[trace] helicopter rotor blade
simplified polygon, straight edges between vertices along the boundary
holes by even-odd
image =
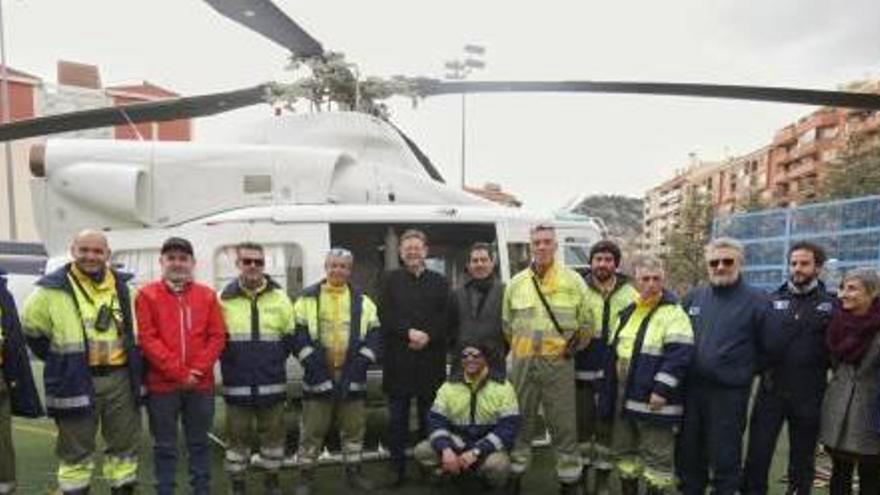
[[[576,92],[634,94],[703,97],[787,103],[868,109],[880,109],[880,94],[818,90],[783,87],[753,86],[689,83],[635,82],[609,81],[456,81],[450,82],[435,80],[423,82],[418,92],[424,96],[467,93],[491,93],[514,92],[521,93],[544,92]]]
[[[0,142],[65,132],[144,122],[165,121],[212,115],[239,108],[268,102],[269,86],[265,84],[249,88],[219,93],[178,98],[119,106],[100,108],[47,116],[13,122],[0,126]]]
[[[323,46],[270,0],[205,0],[211,7],[224,16],[258,33],[300,57],[315,57],[320,56],[324,53]]]

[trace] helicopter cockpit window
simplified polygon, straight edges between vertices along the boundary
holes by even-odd
[[[299,295],[303,288],[303,258],[301,248],[295,244],[263,244],[266,262],[265,267],[265,273],[286,290],[289,296],[294,299]],[[218,249],[214,257],[214,272],[215,276],[214,287],[219,291],[238,276],[238,271],[235,265],[236,256],[235,245],[227,245]]]
[[[508,251],[510,274],[513,275],[528,267],[530,260],[530,248],[528,243],[508,243]]]
[[[574,268],[581,268],[589,266],[589,246],[584,244],[564,244],[563,249],[564,261],[565,265]]]
[[[464,282],[464,270],[469,247],[476,242],[494,243],[496,236],[494,224],[429,224],[340,224],[330,224],[331,245],[345,247],[353,252],[355,260],[352,282],[356,287],[362,287],[371,297],[376,295],[382,273],[399,267],[399,259],[397,249],[399,235],[411,228],[422,230],[428,237],[429,252],[426,264],[428,269],[444,274],[449,280],[451,286],[456,287]]]

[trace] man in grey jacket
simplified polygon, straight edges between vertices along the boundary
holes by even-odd
[[[506,369],[505,360],[507,352],[507,344],[502,330],[501,311],[505,285],[495,275],[495,263],[491,245],[484,243],[476,243],[470,247],[466,268],[469,278],[463,286],[453,291],[450,307],[450,334],[454,342],[450,348],[455,349],[462,342],[477,343],[487,348],[490,370],[503,373]],[[460,359],[453,360],[455,369],[460,368]]]

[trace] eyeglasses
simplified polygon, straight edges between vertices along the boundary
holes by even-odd
[[[338,247],[334,247],[329,250],[327,254],[328,257],[339,257],[348,258],[352,257],[352,252],[345,248]]]
[[[263,267],[265,264],[265,259],[259,258],[240,258],[239,260],[242,265],[246,266],[250,266]]]
[[[721,258],[719,259],[713,259],[708,261],[708,265],[713,268],[717,268],[720,264],[721,265],[729,267],[735,265],[735,259],[731,258]]]
[[[474,350],[470,351],[463,351],[461,354],[462,359],[482,359],[483,356],[481,352],[477,350]]]

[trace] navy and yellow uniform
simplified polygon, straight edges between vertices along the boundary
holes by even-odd
[[[298,455],[305,471],[312,471],[334,417],[339,422],[344,460],[352,469],[360,464],[365,428],[365,403],[368,366],[378,362],[380,351],[380,332],[376,306],[367,296],[349,286],[334,287],[322,282],[306,289],[294,305],[295,327],[292,349],[304,368],[303,430]]]
[[[293,305],[283,288],[267,275],[261,287],[251,291],[244,287],[236,280],[227,285],[220,294],[221,307],[228,334],[226,347],[220,360],[223,380],[223,395],[228,407],[226,416],[228,441],[224,467],[233,480],[243,479],[250,457],[250,441],[255,427],[259,442],[259,455],[255,464],[271,473],[277,473],[283,461],[285,440],[284,405],[287,395],[286,362],[290,352],[294,324]]]
[[[487,367],[482,377],[470,381],[462,374],[458,374],[442,385],[437,394],[428,419],[430,433],[428,438],[415,448],[415,456],[425,467],[436,468],[445,449],[449,448],[458,454],[474,449],[478,456],[478,469],[494,486],[502,486],[506,482],[510,469],[509,451],[513,446],[521,421],[515,390],[500,372],[491,373]]]
[[[88,489],[94,464],[95,440],[99,425],[107,445],[102,472],[112,489],[127,489],[135,484],[137,479],[137,456],[140,445],[141,418],[139,408],[141,373],[141,354],[136,345],[129,290],[126,284],[131,276],[107,269],[99,281],[82,272],[73,264],[68,264],[40,279],[37,290],[27,299],[23,313],[24,330],[29,346],[36,356],[45,362],[44,373],[46,404],[59,429],[56,451],[59,457],[58,480],[61,490],[66,493],[79,493]],[[98,322],[102,306],[110,317],[103,323]]]
[[[598,327],[587,348],[578,352],[575,357],[576,403],[579,448],[584,466],[591,466],[598,470],[608,471],[613,468],[610,458],[610,444],[611,424],[600,420],[596,407],[598,397],[605,374],[604,368],[607,358],[611,332],[621,311],[633,302],[637,294],[628,277],[617,272],[613,285],[607,293],[603,291],[590,273],[585,276],[590,310]]]
[[[665,292],[655,299],[646,301],[639,298],[620,313],[616,327],[610,336],[609,347],[611,354],[605,369],[607,381],[600,396],[600,411],[604,417],[613,419],[611,442],[611,455],[615,468],[624,480],[645,480],[649,493],[673,492],[674,488],[674,452],[675,437],[684,415],[684,382],[694,354],[693,333],[689,318],[671,293]],[[662,397],[666,403],[659,407],[651,407],[650,400],[652,394]]]

